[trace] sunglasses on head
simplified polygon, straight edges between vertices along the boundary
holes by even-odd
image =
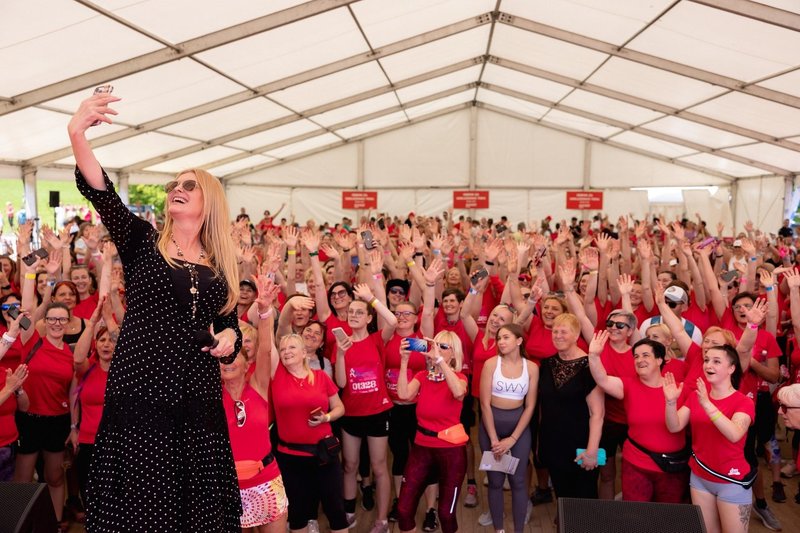
[[[247,416],[246,415],[245,404],[242,400],[238,400],[234,402],[236,411],[237,427],[243,427],[246,421]]]
[[[164,186],[166,193],[169,193],[176,189],[180,185],[185,191],[190,192],[199,187],[199,183],[195,180],[189,179],[182,182],[175,180],[168,183]]]
[[[609,328],[615,328],[619,330],[621,330],[629,326],[627,323],[623,322],[617,322],[613,320],[610,319],[606,321],[606,327]]]
[[[787,410],[794,409],[800,409],[800,407],[798,406],[788,406],[780,402],[779,407],[779,411],[784,414],[786,414]]]
[[[19,308],[21,304],[18,302],[14,303],[5,303],[0,306],[0,307],[3,311],[7,311],[12,308]]]

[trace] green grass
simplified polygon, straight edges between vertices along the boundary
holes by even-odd
[[[79,193],[73,181],[41,181],[37,181],[37,192],[39,216],[41,222],[52,226],[54,222],[54,210],[49,207],[49,191],[60,191],[60,202],[62,206],[69,205],[90,205]],[[16,213],[23,205],[23,185],[21,180],[0,179],[0,211],[4,222],[3,229],[4,233],[9,233],[8,225],[5,212],[7,201],[11,201]],[[15,214],[15,230],[17,224]]]

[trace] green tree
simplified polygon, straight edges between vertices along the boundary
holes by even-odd
[[[139,203],[143,205],[153,205],[157,216],[163,215],[166,198],[166,193],[162,185],[129,185],[129,200],[132,205]]]

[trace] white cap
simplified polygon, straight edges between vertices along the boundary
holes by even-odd
[[[733,241],[733,246],[736,247],[741,247],[742,245],[742,241],[741,239],[737,239]]]
[[[665,298],[669,300],[674,302],[688,304],[689,299],[687,293],[680,287],[676,285],[672,285],[667,288],[664,292]]]

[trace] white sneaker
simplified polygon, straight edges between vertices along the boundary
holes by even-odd
[[[357,522],[355,514],[356,513],[346,513],[346,519],[348,523],[348,529],[356,528]]]
[[[786,478],[791,478],[797,474],[797,468],[795,462],[792,461],[787,463],[781,470],[780,473],[781,477]]]
[[[388,533],[389,528],[388,521],[384,520],[382,521],[376,521],[369,533]]]
[[[308,528],[308,533],[320,533],[318,521],[316,520],[309,520],[307,528]]]
[[[491,526],[493,523],[491,515],[491,512],[487,510],[487,511],[481,514],[478,519],[478,523],[482,526]]]

